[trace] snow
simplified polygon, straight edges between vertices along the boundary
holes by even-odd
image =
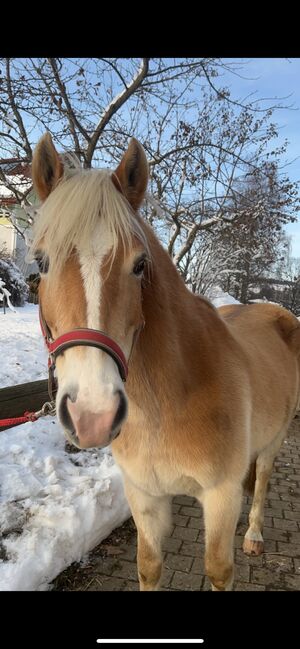
[[[37,305],[29,304],[24,307],[16,307],[16,314],[8,311],[4,316],[2,308],[0,310],[0,348],[7,351],[1,354],[0,375],[0,380],[1,388],[13,385],[47,378],[47,355],[40,329]],[[0,446],[1,442],[2,433],[0,433]]]
[[[8,175],[6,177],[6,182],[11,185],[14,189],[22,194],[30,188],[32,183],[29,179],[20,174],[16,174],[12,176]],[[0,184],[0,194],[1,198],[9,198],[14,197],[13,191],[2,182]]]
[[[11,293],[5,288],[5,284],[1,277],[0,278],[0,301],[4,302],[5,299],[6,301],[8,306],[13,312],[14,310],[14,309],[10,301],[10,299]]]
[[[121,473],[114,461],[109,448],[101,450],[92,449],[71,453],[66,452],[64,436],[55,418],[48,416],[36,422],[26,424],[0,432],[0,539],[0,590],[46,590],[51,588],[50,583],[58,574],[74,561],[84,560],[85,555],[131,515],[124,493]],[[15,313],[0,309],[0,346],[2,350],[0,370],[0,383],[3,387],[46,378],[47,356],[39,325],[37,305],[26,304],[26,307],[17,307]],[[237,302],[217,288],[213,301],[217,305]]]
[[[221,287],[216,286],[216,287],[211,288],[206,297],[208,297],[213,303],[215,307],[218,307],[229,304],[239,304],[240,302],[233,297],[227,293],[222,291]]]
[[[0,590],[47,590],[54,577],[74,561],[80,561],[93,548],[129,517],[130,513],[124,493],[120,471],[114,462],[109,449],[99,450],[92,449],[68,454],[65,449],[65,440],[59,425],[54,418],[48,416],[34,423],[29,423],[0,432],[0,527],[2,539],[0,543]],[[47,357],[39,326],[37,305],[28,305],[16,309],[16,313],[0,311],[0,346],[2,350],[0,373],[1,387],[46,378]]]

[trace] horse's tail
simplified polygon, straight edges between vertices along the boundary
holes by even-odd
[[[250,464],[245,478],[243,484],[244,491],[249,495],[253,495],[254,491],[255,484],[256,478],[256,459],[250,463]]]

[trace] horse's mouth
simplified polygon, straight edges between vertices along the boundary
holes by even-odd
[[[81,450],[87,450],[81,446],[80,441],[75,431],[64,428],[64,433],[70,444],[74,445],[76,447]],[[104,448],[110,444],[120,435],[121,431],[121,425],[119,428],[111,432],[108,439],[107,443],[103,444],[99,444],[98,446],[90,447],[91,448]]]

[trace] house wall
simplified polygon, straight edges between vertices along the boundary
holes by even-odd
[[[18,234],[6,217],[0,217],[0,250],[4,244],[7,252],[13,259],[23,274],[26,279],[30,274],[39,272],[36,262],[28,264],[26,261],[27,247],[23,238]]]
[[[1,216],[0,221],[0,249],[5,245],[7,252],[13,256],[16,245],[16,237],[17,233],[10,223],[7,218]]]

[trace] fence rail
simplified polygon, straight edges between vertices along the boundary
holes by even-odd
[[[38,411],[46,401],[49,401],[48,386],[48,379],[33,382],[25,383],[0,389],[0,419],[16,417],[22,416],[25,411]],[[0,431],[13,427],[11,426],[0,426]]]

